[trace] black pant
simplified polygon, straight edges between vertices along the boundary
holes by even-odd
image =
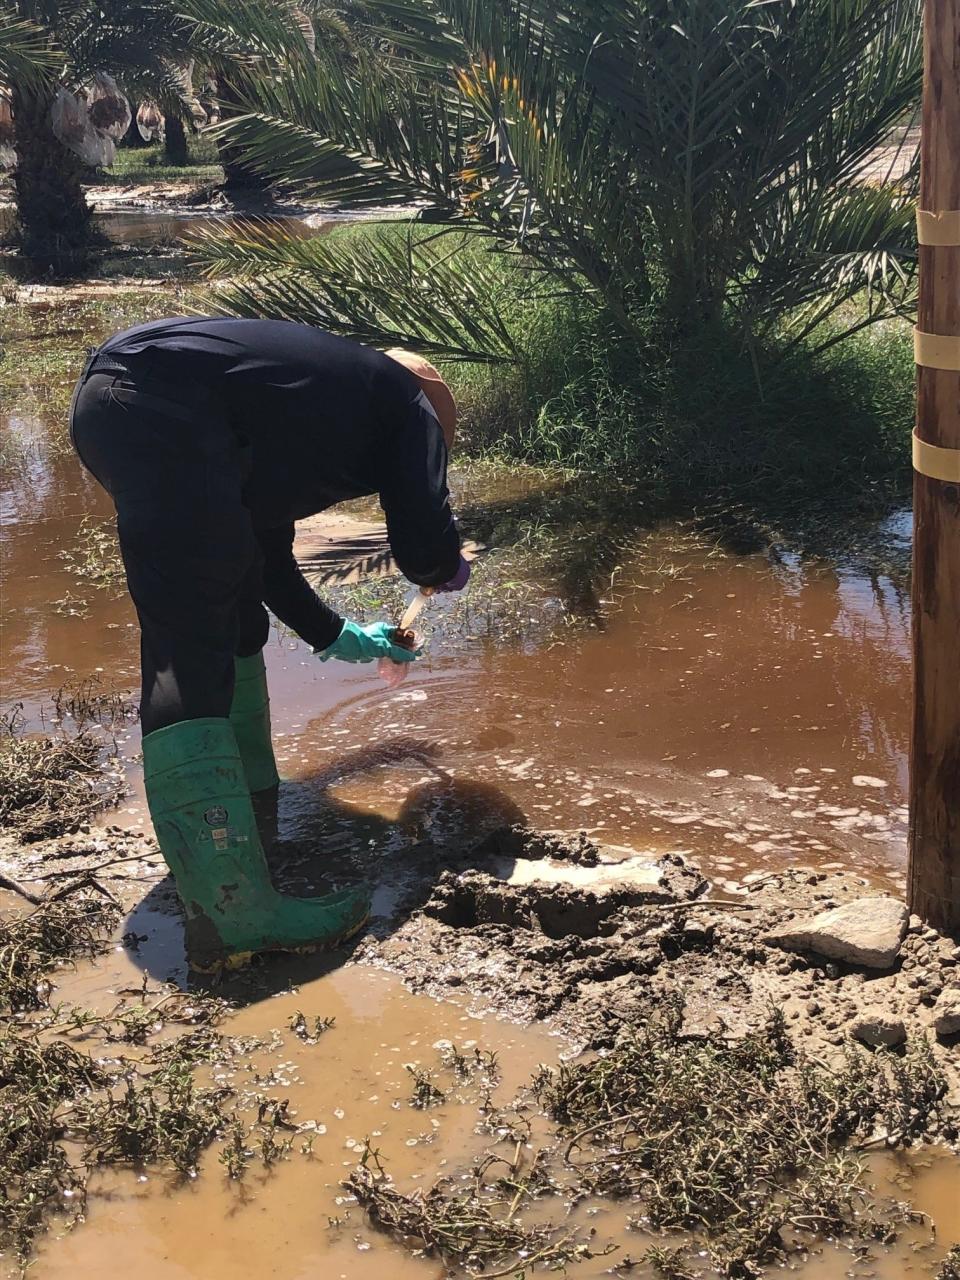
[[[141,624],[142,726],[144,734],[185,719],[228,716],[234,690],[234,656],[249,656],[264,647],[270,623],[262,602],[261,555],[242,496],[245,452],[215,394],[207,388],[153,380],[148,370],[102,369],[103,359],[91,358],[77,386],[71,411],[71,437],[82,462],[112,496],[117,510],[117,530],[129,589]]]

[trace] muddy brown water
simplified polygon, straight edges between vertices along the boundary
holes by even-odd
[[[389,693],[371,670],[321,663],[296,639],[275,630],[266,651],[283,787],[285,834],[388,846],[397,831],[452,822],[473,831],[494,820],[522,816],[537,826],[575,828],[642,853],[685,852],[719,882],[793,862],[853,865],[872,881],[902,887],[905,861],[905,792],[909,702],[908,602],[898,578],[866,572],[853,562],[726,554],[682,526],[655,529],[623,563],[600,602],[600,627],[506,645],[436,629],[428,657],[399,689]],[[284,1041],[284,1091],[299,1114],[322,1125],[312,1161],[296,1159],[238,1189],[225,1181],[212,1154],[195,1183],[110,1174],[97,1181],[84,1227],[43,1244],[33,1273],[42,1278],[91,1274],[214,1280],[242,1275],[294,1280],[306,1275],[436,1277],[444,1271],[371,1233],[358,1210],[342,1204],[339,1180],[356,1161],[357,1143],[372,1134],[406,1188],[463,1168],[484,1145],[474,1103],[423,1112],[410,1109],[407,1062],[432,1060],[441,1039],[498,1050],[508,1070],[497,1096],[505,1101],[539,1063],[556,1061],[564,1046],[540,1027],[518,1028],[410,994],[388,975],[353,966],[305,980],[293,965],[289,977],[300,990],[252,1003],[229,1022],[228,1031],[264,1035],[298,1009],[336,1018],[336,1029],[314,1046]],[[129,602],[75,578],[61,553],[75,546],[82,518],[107,519],[110,502],[67,450],[49,446],[65,429],[56,414],[0,405],[0,431],[16,445],[17,464],[6,469],[0,510],[4,543],[2,706],[21,701],[33,725],[57,688],[97,675],[107,688],[136,688],[136,630]],[[935,1258],[960,1235],[960,1175],[955,1161],[931,1151],[873,1163],[878,1182],[937,1219],[936,1249],[925,1225],[910,1229],[896,1251],[860,1265],[847,1249],[828,1249],[801,1267],[809,1280],[932,1275]],[[97,1005],[132,977],[133,965],[120,949],[62,982],[59,999]],[[177,922],[157,916],[135,973],[183,977]],[[130,773],[131,797],[103,820],[139,829],[146,824],[136,762],[138,732],[118,731]],[[626,1210],[589,1203],[584,1220],[637,1256],[647,1242],[626,1231]],[[454,496],[480,502],[500,481],[453,476]],[[889,543],[905,544],[909,517],[900,514],[876,532]],[[578,1266],[584,1277],[611,1273],[614,1258]]]
[[[503,1075],[492,1096],[495,1105],[507,1105],[540,1063],[556,1064],[564,1047],[541,1026],[520,1028],[500,1021],[474,1018],[458,1005],[411,997],[393,976],[359,967],[340,969],[290,990],[275,982],[276,995],[243,1008],[228,1021],[229,1033],[267,1038],[276,1030],[283,1044],[216,1073],[216,1080],[290,1099],[291,1114],[314,1135],[311,1156],[296,1155],[265,1173],[253,1167],[241,1184],[229,1182],[209,1151],[195,1180],[174,1179],[161,1173],[93,1175],[85,1223],[65,1234],[54,1232],[42,1242],[29,1273],[47,1280],[96,1274],[111,1278],[134,1274],[146,1280],[235,1280],[235,1276],[295,1280],[318,1273],[344,1280],[373,1280],[386,1274],[405,1280],[434,1280],[447,1273],[438,1261],[411,1255],[372,1230],[340,1183],[355,1166],[365,1139],[381,1151],[391,1175],[406,1192],[429,1187],[439,1175],[456,1180],[490,1145],[490,1136],[481,1132],[477,1092],[466,1086],[440,1107],[412,1109],[409,1066],[436,1067],[442,1047],[452,1042],[467,1052],[474,1045],[497,1053]],[[897,1249],[857,1261],[848,1248],[831,1245],[792,1268],[807,1280],[898,1280],[908,1276],[929,1277],[946,1248],[960,1242],[959,1177],[955,1160],[934,1148],[916,1153],[870,1157],[867,1180],[881,1197],[908,1201],[925,1219],[903,1229]],[[119,948],[97,962],[63,978],[57,995],[72,1003],[102,1007],[140,977],[125,950]],[[675,1243],[629,1227],[632,1206],[587,1200],[564,1223],[619,1243],[619,1255],[637,1258],[652,1243]],[[296,1012],[335,1018],[335,1026],[314,1044],[304,1044],[286,1030]],[[585,1278],[631,1274],[653,1280],[647,1268],[617,1271],[617,1254],[580,1263],[570,1273]],[[562,1208],[546,1199],[541,1215],[556,1222]]]

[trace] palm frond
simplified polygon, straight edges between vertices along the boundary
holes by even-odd
[[[69,79],[73,86],[85,84],[97,71],[108,71],[122,79],[126,73],[143,74],[162,74],[169,62],[189,58],[191,34],[188,24],[160,0],[97,0],[96,4],[86,0],[58,13],[56,34],[67,55]]]
[[[47,33],[38,25],[21,17],[9,2],[0,4],[0,86],[24,85],[32,86],[47,76],[55,73],[63,66],[64,56]]]
[[[495,256],[481,251],[474,238],[461,233],[429,234],[402,224],[386,224],[377,232],[357,236],[342,231],[306,239],[269,220],[252,220],[198,232],[189,243],[214,285],[213,305],[225,314],[289,320],[311,324],[370,345],[412,347],[426,354],[447,359],[492,362],[515,360],[518,356],[498,303],[503,293],[503,273]],[[202,306],[210,308],[210,296],[205,292]]]
[[[246,166],[309,197],[357,208],[427,201],[437,209],[454,209],[454,182],[464,162],[466,139],[476,126],[471,113],[449,97],[390,74],[364,53],[351,68],[318,60],[300,63],[278,78],[250,79],[241,91],[243,113],[220,126],[219,135],[242,152]]]
[[[279,66],[309,59],[311,52],[300,23],[296,4],[291,0],[240,0],[228,4],[221,0],[173,0],[180,17],[190,28],[192,47],[210,60],[233,72],[239,66]]]
[[[854,298],[859,299],[860,311],[873,320],[907,313],[914,304],[916,287],[915,203],[908,195],[889,187],[859,185],[784,196],[785,205],[767,222],[767,234],[756,243],[756,273],[745,278],[731,302],[750,318],[748,327],[756,333],[775,326],[786,327],[796,341],[806,337]]]

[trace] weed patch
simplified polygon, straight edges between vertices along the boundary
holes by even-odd
[[[72,733],[63,730],[51,735],[26,734],[22,709],[19,705],[0,717],[0,824],[13,831],[25,842],[76,832],[97,813],[118,802],[124,792],[121,778],[104,762],[102,741],[84,728]]]
[[[603,1255],[612,1249],[595,1251],[572,1231],[560,1231],[549,1225],[524,1225],[514,1212],[520,1200],[532,1192],[529,1179],[521,1181],[520,1153],[512,1162],[495,1158],[477,1170],[471,1189],[457,1194],[445,1183],[437,1183],[429,1191],[404,1195],[391,1183],[379,1155],[368,1146],[359,1166],[343,1183],[365,1209],[376,1226],[398,1240],[470,1271],[483,1271],[484,1277],[509,1276],[539,1268],[559,1270],[569,1263]],[[494,1178],[490,1175],[502,1165],[502,1175]]]
[[[806,1241],[843,1236],[891,1242],[906,1210],[873,1204],[866,1191],[856,1145],[879,1133],[892,1146],[924,1134],[947,1089],[925,1042],[913,1043],[903,1057],[849,1051],[836,1068],[804,1059],[790,1044],[780,1012],[772,1012],[765,1027],[736,1040],[685,1033],[682,999],[675,997],[651,1009],[649,1018],[603,1056],[537,1073],[533,1093],[555,1128],[555,1138],[534,1146],[528,1120],[511,1124],[499,1112],[491,1131],[513,1150],[509,1156],[496,1147],[462,1178],[405,1194],[393,1184],[377,1153],[368,1146],[359,1166],[345,1183],[378,1227],[428,1253],[487,1276],[561,1265],[594,1254],[574,1232],[544,1223],[542,1211],[525,1215],[535,1202],[551,1196],[562,1208],[563,1220],[586,1198],[615,1198],[636,1206],[636,1229],[686,1233],[687,1245],[648,1249],[644,1261],[669,1280],[702,1275],[703,1259],[708,1256],[717,1275],[748,1280],[765,1264],[781,1262]],[[414,1071],[414,1106],[442,1100],[430,1072]],[[475,1067],[451,1046],[443,1063],[459,1077]]]
[[[71,1130],[85,1141],[85,1159],[92,1164],[131,1165],[140,1167],[162,1161],[183,1174],[194,1174],[201,1151],[221,1132],[224,1123],[223,1104],[233,1091],[225,1088],[199,1088],[189,1073],[169,1063],[143,1082],[128,1074],[119,1093],[108,1092],[107,1097],[84,1099],[79,1103],[72,1118]]]
[[[106,939],[120,916],[114,902],[94,893],[72,893],[59,900],[47,901],[25,915],[0,921],[0,1015],[40,1010],[47,1006],[52,987],[44,975],[54,966],[80,958],[93,956],[103,949]]]
[[[35,1239],[53,1213],[79,1217],[85,1204],[87,1176],[92,1168],[161,1166],[192,1178],[207,1147],[225,1134],[231,1135],[222,1159],[232,1176],[240,1177],[252,1159],[268,1166],[287,1156],[299,1131],[284,1102],[258,1096],[253,1118],[244,1115],[251,1102],[227,1085],[205,1086],[194,1077],[199,1068],[228,1064],[264,1045],[256,1038],[227,1036],[215,1028],[232,1008],[221,997],[169,988],[123,991],[117,1008],[105,1013],[51,1006],[51,968],[98,951],[117,922],[117,910],[109,900],[85,891],[42,903],[36,910],[0,925],[0,1098],[0,1248],[26,1265]],[[119,1044],[129,1047],[132,1056],[92,1056],[57,1035],[79,1035],[103,1047]],[[176,1025],[188,1028],[179,1035],[157,1038]]]
[[[849,1233],[883,1238],[890,1226],[865,1208],[861,1165],[846,1148],[880,1128],[891,1146],[922,1134],[945,1093],[946,1083],[934,1067],[925,1041],[912,1045],[905,1059],[850,1051],[836,1070],[806,1061],[792,1049],[778,1011],[760,1031],[733,1042],[683,1035],[682,1004],[678,1000],[604,1057],[541,1074],[535,1092],[563,1135],[563,1168],[575,1177],[576,1195],[630,1197],[642,1204],[641,1225],[668,1230],[689,1230],[702,1236],[720,1275],[750,1277],[756,1266],[785,1257],[789,1232],[813,1237]]]
[[[0,1032],[0,1181],[5,1193],[0,1199],[0,1250],[9,1251],[24,1264],[50,1213],[80,1214],[85,1203],[87,1172],[94,1166],[164,1164],[183,1174],[193,1174],[203,1149],[223,1131],[227,1121],[223,1108],[230,1089],[197,1087],[189,1071],[197,1059],[166,1047],[159,1065],[123,1063],[111,1071],[64,1041],[42,1042],[34,1028],[7,1024]]]
[[[64,1109],[76,1098],[107,1083],[103,1072],[89,1057],[62,1043],[42,1044],[32,1036],[17,1034],[7,1025],[0,1033],[0,1183],[4,1187],[0,1202],[0,1250],[11,1252],[23,1262],[28,1256],[34,1239],[49,1213],[55,1210],[75,1218],[83,1210],[85,1180],[82,1172],[73,1165],[63,1144],[66,1128]]]

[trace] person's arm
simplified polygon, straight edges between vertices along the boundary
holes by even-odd
[[[400,420],[390,424],[389,444],[383,467],[380,499],[385,515],[391,549],[402,574],[419,586],[440,586],[454,578],[460,568],[460,538],[450,509],[447,485],[447,449],[439,423],[423,393],[417,387],[414,399],[408,403]]]
[[[338,639],[343,628],[343,619],[318,596],[305,579],[293,555],[294,525],[290,524],[281,527],[255,530],[263,555],[262,579],[264,602],[276,617],[316,650],[325,650]]]

